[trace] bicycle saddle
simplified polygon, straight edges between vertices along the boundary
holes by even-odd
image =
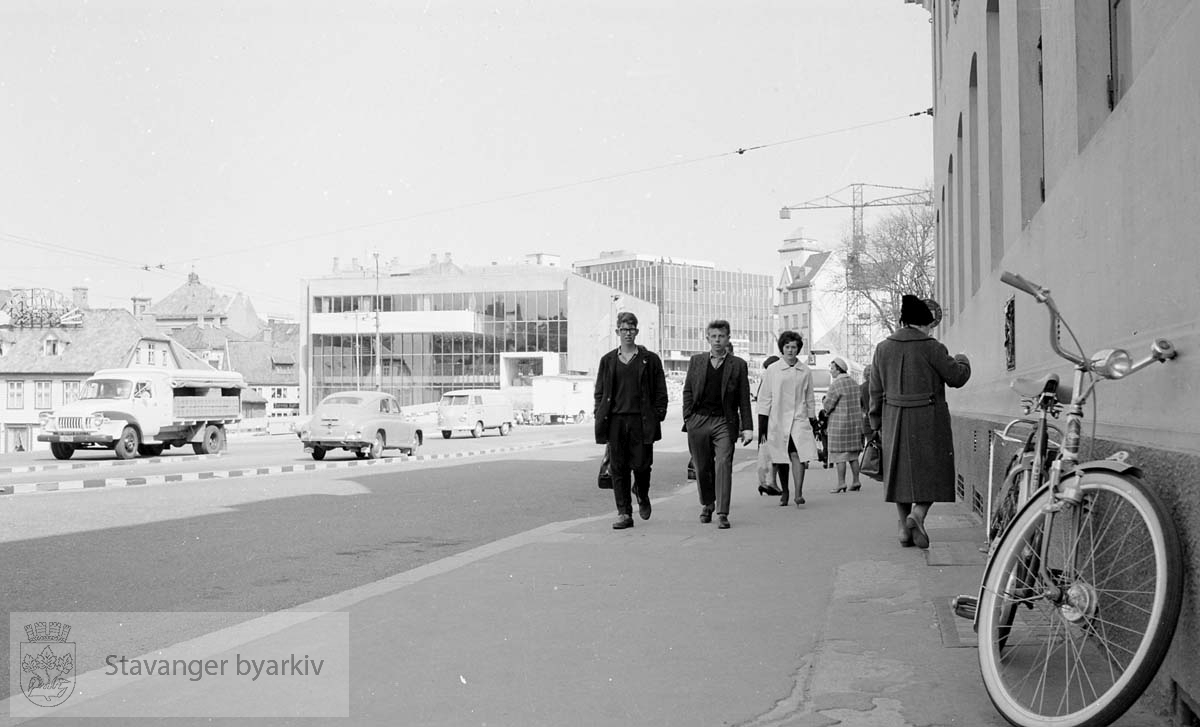
[[[1018,377],[1012,381],[1011,388],[1023,398],[1032,398],[1037,397],[1044,393],[1054,393],[1058,402],[1069,405],[1072,395],[1071,386],[1060,382],[1058,374],[1052,373],[1038,377]]]

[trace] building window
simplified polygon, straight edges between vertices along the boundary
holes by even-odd
[[[81,382],[79,381],[63,381],[63,396],[62,403],[65,404],[78,400]]]
[[[40,410],[52,408],[51,389],[51,381],[35,381],[35,408]]]
[[[24,381],[7,381],[7,409],[24,409]]]
[[[43,351],[45,356],[58,356],[60,353],[60,348],[58,339],[52,336],[45,338],[43,345]]]
[[[1114,108],[1126,91],[1132,80],[1132,57],[1130,0],[1110,0],[1109,11],[1110,58],[1109,97],[1109,107]]]

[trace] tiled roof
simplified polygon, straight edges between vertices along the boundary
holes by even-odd
[[[228,341],[235,340],[245,340],[244,336],[226,327],[199,326],[195,324],[191,324],[171,335],[173,339],[185,347],[192,350],[205,349],[224,349]]]
[[[296,365],[278,365],[289,359],[294,362],[296,355],[296,344],[258,341],[234,341],[230,340],[227,347],[226,367],[241,374],[248,385],[272,385],[281,386],[298,384],[298,370]]]
[[[126,367],[138,342],[144,339],[153,341],[170,342],[169,337],[138,321],[129,311],[121,309],[91,309],[82,311],[83,323],[78,327],[34,328],[0,328],[0,341],[4,342],[5,355],[0,358],[0,372],[54,374],[90,374],[101,368]],[[60,354],[55,356],[44,355],[44,341],[51,335],[57,338]]]
[[[231,299],[227,296],[219,294],[212,288],[202,284],[197,274],[191,273],[187,282],[150,307],[148,311],[158,318],[193,318],[201,315],[208,316],[226,315]]]
[[[791,273],[792,281],[789,285],[789,289],[805,287],[811,285],[814,278],[820,271],[832,254],[831,252],[816,252],[807,257],[803,266],[788,266]]]

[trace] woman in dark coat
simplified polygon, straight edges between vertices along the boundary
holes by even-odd
[[[968,381],[971,372],[969,360],[962,353],[951,357],[945,346],[929,335],[934,323],[934,316],[924,302],[915,296],[905,295],[902,300],[900,328],[876,347],[870,378],[870,421],[872,430],[881,433],[883,480],[886,487],[886,501],[896,503],[899,519],[899,539],[902,546],[929,547],[924,521],[932,502],[954,502],[955,466],[950,414],[945,398],[945,386],[961,387]]]

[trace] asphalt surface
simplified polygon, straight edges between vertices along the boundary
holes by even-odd
[[[221,625],[153,654],[184,653],[220,658],[253,651],[327,658],[329,681],[293,676],[282,693],[257,681],[238,690],[219,678],[195,681],[152,676],[116,683],[82,659],[77,693],[33,724],[123,724],[136,714],[145,724],[243,724],[269,714],[280,724],[521,725],[706,725],[797,726],[1002,725],[980,684],[969,623],[949,615],[949,597],[977,588],[983,533],[977,517],[955,505],[936,505],[926,523],[934,545],[927,551],[897,546],[894,507],[882,502],[882,487],[869,479],[862,492],[831,495],[833,470],[810,470],[802,509],[756,494],[751,451],[739,448],[730,530],[700,523],[694,485],[679,487],[671,471],[687,458],[679,435],[672,432],[656,451],[654,516],[629,530],[613,531],[591,482],[593,462],[574,447],[550,448],[528,457],[565,488],[539,496],[517,495],[499,511],[458,510],[454,528],[399,520],[394,531],[427,546],[425,555],[407,563],[393,555],[405,545],[340,556],[379,564],[379,578],[255,619]],[[509,534],[439,543],[439,530],[461,532],[473,518],[504,523]],[[515,463],[494,462],[478,468],[479,487],[507,487],[526,470]],[[257,541],[305,562],[304,532],[286,536],[277,525]],[[0,705],[0,724],[22,724],[30,711],[19,693]],[[238,582],[236,573],[213,573],[206,587],[261,589],[271,584]],[[1167,721],[1136,712],[1116,724],[1166,727]],[[313,627],[327,613],[348,615],[348,629]],[[427,469],[430,481],[410,494],[433,493],[438,476],[463,464]],[[229,523],[230,538],[264,520],[243,515]],[[354,528],[354,522],[331,515],[333,530]],[[553,506],[553,522],[529,514]],[[286,511],[271,516],[286,524]],[[403,508],[386,514],[403,519]]]

